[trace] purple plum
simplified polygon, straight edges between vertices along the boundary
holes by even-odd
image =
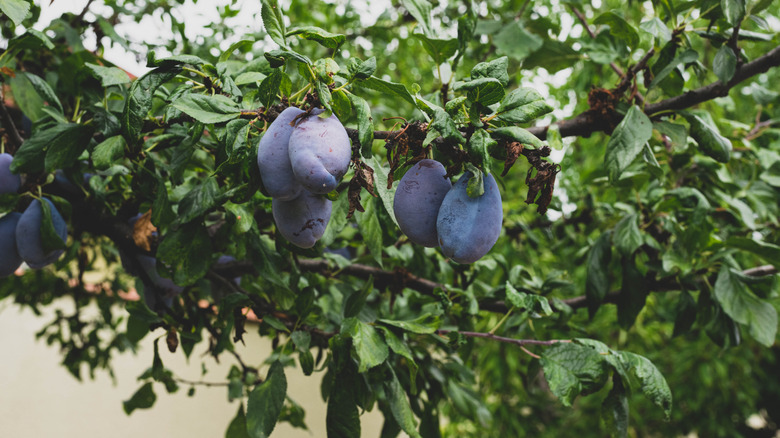
[[[316,115],[320,112],[315,112],[297,124],[290,137],[289,144],[289,156],[295,178],[309,191],[316,194],[323,194],[328,193],[335,189],[339,181],[347,171],[351,160],[351,147],[348,135],[344,127],[334,114],[324,119]]]
[[[4,277],[12,274],[22,264],[22,259],[18,252],[16,245],[16,238],[15,234],[17,225],[22,214],[17,212],[11,212],[0,218],[0,277]]]
[[[292,121],[305,111],[295,107],[288,107],[273,121],[259,142],[257,162],[263,184],[270,196],[282,200],[291,200],[299,195],[302,187],[295,178],[292,170],[288,148],[289,139],[293,131]]]
[[[395,216],[401,230],[412,242],[428,247],[438,247],[438,241],[436,225],[439,209],[445,197],[452,187],[450,180],[446,176],[446,170],[442,164],[437,161],[429,159],[424,159],[417,163],[404,174],[395,193],[393,207]]]
[[[278,229],[284,237],[297,246],[304,248],[311,248],[323,236],[331,215],[332,207],[332,202],[325,197],[316,195],[304,189],[299,197],[289,201],[283,201],[273,198],[272,205],[273,215]]]
[[[16,193],[19,189],[21,185],[21,180],[19,175],[11,173],[10,166],[14,158],[9,154],[3,152],[0,156],[0,194],[11,193]]]
[[[15,231],[17,250],[22,259],[33,269],[39,269],[54,262],[61,256],[64,251],[60,250],[44,251],[42,244],[42,235],[41,231],[43,215],[41,204],[39,200],[35,199],[28,207],[20,218]],[[61,238],[64,243],[67,239],[67,226],[64,220],[54,205],[49,199],[43,198],[48,203],[51,214],[51,218],[57,235]]]

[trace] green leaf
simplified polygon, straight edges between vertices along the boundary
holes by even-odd
[[[280,361],[276,361],[271,364],[265,381],[254,388],[248,397],[246,417],[247,430],[250,438],[267,438],[272,432],[282,411],[287,391],[287,380],[284,371],[284,367]]]
[[[420,41],[424,49],[430,56],[436,65],[440,65],[455,54],[459,46],[458,40],[454,38],[446,39],[442,39],[430,38],[422,34],[413,34],[412,36]]]
[[[622,351],[618,353],[620,361],[627,373],[631,373],[640,383],[642,392],[657,406],[661,408],[668,419],[671,413],[672,405],[672,392],[663,376],[653,363],[644,357],[630,352]]]
[[[94,77],[101,81],[101,85],[105,88],[111,86],[129,83],[131,80],[127,73],[121,69],[116,67],[107,67],[89,63],[84,64],[90,69]]]
[[[612,253],[611,248],[612,234],[611,230],[603,233],[595,243],[588,254],[586,265],[587,271],[585,291],[588,303],[589,313],[592,317],[609,291],[610,283],[609,266]]]
[[[425,35],[432,36],[433,30],[431,23],[431,18],[432,16],[431,11],[432,5],[426,0],[401,0],[404,7],[417,21],[421,27]]]
[[[626,390],[620,377],[614,375],[613,380],[613,386],[608,395],[602,404],[601,417],[607,429],[611,432],[611,436],[619,438],[627,438],[628,434],[629,412],[629,404]]]
[[[25,141],[15,155],[11,165],[12,173],[32,173],[44,171],[44,164],[48,172],[64,166],[51,167],[61,161],[70,165],[72,161],[68,162],[69,159],[75,160],[87,146],[92,133],[91,128],[83,125],[70,123],[55,125],[45,130],[36,131],[34,135]],[[51,158],[47,157],[49,151],[57,151],[52,153]]]
[[[537,148],[541,148],[544,147],[544,143],[531,133],[525,129],[515,126],[511,126],[507,127],[503,127],[492,129],[490,132],[493,137],[506,138],[520,143],[526,145],[531,145]]]
[[[387,185],[388,179],[388,170],[384,163],[380,160],[379,156],[374,156],[366,162],[374,169],[375,185],[375,190],[381,200],[387,214],[397,227],[398,224],[394,214],[393,204],[394,200],[394,190]]]
[[[469,170],[460,177],[463,178],[468,178],[466,191],[468,196],[472,198],[476,198],[482,196],[484,193],[484,183],[483,172],[467,162],[466,167]]]
[[[513,308],[522,309],[548,316],[553,313],[548,300],[542,296],[518,291],[508,280],[505,285],[506,293],[506,298]]]
[[[727,84],[733,76],[736,70],[737,58],[730,46],[724,44],[720,47],[713,60],[713,71],[718,78],[723,84]]]
[[[691,49],[689,49],[677,55],[672,61],[665,65],[661,71],[656,74],[651,83],[648,89],[652,88],[656,86],[681,64],[688,64],[698,60],[698,53]]]
[[[504,87],[498,79],[486,77],[476,79],[465,82],[459,82],[455,84],[454,91],[466,91],[468,99],[472,102],[477,102],[485,106],[488,106],[501,101],[505,94]]]
[[[236,231],[243,234],[250,231],[256,224],[253,214],[253,210],[249,208],[246,204],[235,204],[228,202],[222,206],[235,218],[235,226]]]
[[[638,225],[638,216],[635,212],[627,215],[616,225],[613,238],[615,246],[623,256],[628,256],[632,254],[641,246],[643,241]]]
[[[623,256],[621,259],[621,272],[622,276],[621,285],[621,289],[616,302],[618,310],[618,324],[622,327],[627,330],[633,325],[637,317],[644,307],[649,293],[647,281],[639,270],[636,265],[635,257],[631,256]]]
[[[19,108],[32,122],[36,122],[44,118],[47,114],[44,101],[40,94],[35,88],[26,75],[19,74],[14,77],[8,77],[3,80],[10,84],[13,97],[16,104]]]
[[[358,361],[358,372],[363,373],[385,361],[389,354],[388,347],[380,334],[371,326],[355,318],[346,318],[342,324],[341,331],[342,335],[352,338],[353,349],[353,353]]]
[[[156,400],[156,395],[153,390],[152,386],[152,382],[148,382],[137,390],[130,399],[123,402],[123,408],[126,414],[129,415],[136,409],[148,409],[152,407]]]
[[[56,137],[48,146],[46,153],[44,164],[44,170],[51,173],[57,169],[67,168],[71,166],[87,148],[93,134],[93,127],[84,125],[68,124],[68,129],[64,130],[62,134]]]
[[[542,47],[544,43],[544,39],[536,34],[528,32],[524,27],[522,20],[512,20],[493,37],[493,42],[499,55],[506,55],[516,60],[521,61],[528,57],[529,55]]]
[[[205,275],[209,267],[210,257],[213,252],[210,238],[207,231],[203,225],[196,223],[190,223],[166,234],[161,241],[157,250],[157,256],[160,262],[173,273],[172,281],[181,286],[185,286],[193,284]]]
[[[690,135],[697,143],[701,151],[706,155],[720,162],[725,163],[729,161],[732,148],[732,144],[730,140],[722,136],[709,115],[697,115],[688,111],[681,113],[690,124]]]
[[[292,29],[287,32],[287,37],[297,35],[304,39],[314,41],[329,49],[338,49],[346,40],[346,36],[341,34],[334,34],[326,31],[318,27],[312,26],[306,26],[302,27],[297,27]]]
[[[264,57],[268,60],[271,66],[275,68],[283,66],[289,58],[306,65],[312,65],[312,61],[306,56],[291,50],[272,50],[264,53]]]
[[[397,336],[388,328],[380,326],[379,328],[383,331],[385,340],[390,349],[395,353],[407,359],[407,363],[410,373],[410,389],[412,394],[417,393],[416,384],[416,377],[418,369],[418,366],[415,361],[413,352],[407,344],[402,339]]]
[[[496,112],[499,114],[499,119],[512,123],[527,123],[552,111],[552,107],[546,103],[545,99],[534,89],[524,87],[515,89],[503,98]]]
[[[509,80],[508,69],[508,59],[505,55],[494,60],[487,62],[482,62],[473,67],[471,71],[471,75],[472,79],[483,78],[493,78],[499,80],[502,86],[506,86]]]
[[[400,97],[413,105],[417,105],[413,97],[406,87],[402,84],[390,82],[371,76],[371,77],[359,83],[361,86],[378,91],[387,95]]]
[[[358,126],[358,137],[361,147],[361,156],[365,158],[371,158],[373,154],[372,152],[372,148],[374,137],[374,130],[373,119],[371,115],[371,109],[368,103],[362,98],[350,93],[349,97],[356,114]]]
[[[160,67],[163,69],[170,69],[176,67],[180,67],[184,65],[203,66],[210,66],[213,70],[213,67],[210,63],[199,57],[194,55],[177,55],[159,59],[157,59],[154,51],[147,52],[147,67]]]
[[[166,68],[160,67],[147,73],[140,78],[133,82],[130,88],[121,120],[122,129],[128,143],[133,145],[140,135],[143,125],[143,121],[147,116],[152,107],[152,102],[154,94],[158,87],[174,78],[181,71],[181,67]]]
[[[606,150],[604,163],[609,175],[609,180],[613,183],[617,181],[622,173],[641,152],[645,144],[652,137],[652,123],[637,105],[632,105],[624,118],[617,126],[609,140]]]
[[[29,72],[25,72],[24,75],[30,82],[37,93],[42,98],[61,113],[63,112],[62,104],[54,91],[48,83],[43,79]]]
[[[753,240],[749,238],[731,237],[726,241],[726,245],[732,247],[741,249],[755,254],[774,266],[780,268],[780,246],[766,242]]]
[[[11,19],[16,26],[19,26],[30,11],[30,4],[28,1],[20,0],[0,0],[0,10]]]
[[[208,124],[225,122],[240,117],[241,109],[236,103],[226,96],[220,95],[213,95],[195,94],[191,93],[180,97],[171,104],[173,106],[186,114],[203,123]]]
[[[655,122],[653,126],[657,131],[669,139],[673,146],[680,148],[686,147],[687,142],[688,132],[685,126],[665,121],[658,122]]]
[[[392,378],[384,380],[384,387],[391,412],[394,419],[404,432],[413,438],[422,438],[420,434],[417,430],[417,425],[407,396],[392,367],[388,366],[387,368]]]
[[[365,80],[372,76],[375,72],[377,67],[376,58],[373,56],[366,60],[361,60],[357,58],[350,58],[347,67],[347,69],[350,75],[350,81],[357,80]]]
[[[609,26],[609,31],[617,40],[622,41],[631,48],[633,48],[638,44],[639,40],[638,31],[622,17],[614,12],[608,11],[598,16],[594,21],[595,24],[600,24]]]
[[[747,326],[752,337],[765,346],[770,347],[774,344],[778,325],[778,317],[776,309],[768,302],[759,298],[748,289],[737,274],[724,265],[720,269],[713,291],[714,298],[721,306],[726,314],[736,322]]]
[[[207,177],[202,180],[202,183],[190,190],[179,203],[177,223],[187,223],[203,215],[216,206],[220,199],[220,190],[216,178],[211,177]]]
[[[672,39],[672,32],[661,19],[657,17],[653,17],[653,18],[640,24],[640,29],[648,33],[654,37],[656,46],[663,46]]]
[[[112,166],[116,162],[123,158],[126,145],[125,139],[120,135],[116,135],[108,138],[96,146],[91,155],[96,169],[101,170],[105,170]]]
[[[357,405],[355,401],[355,391],[354,389],[357,385],[355,381],[358,377],[344,371],[342,371],[336,377],[331,390],[327,405],[326,420],[326,429],[328,438],[360,438],[361,434],[361,428],[359,415]]]
[[[566,406],[571,406],[578,395],[595,392],[605,384],[609,374],[607,364],[603,357],[592,348],[572,343],[558,343],[548,348],[542,356],[540,361],[543,368],[545,377],[551,390],[561,401]]]
[[[331,103],[333,111],[339,120],[347,120],[351,117],[352,111],[352,104],[350,98],[344,90],[339,90],[332,93],[332,103]]]
[[[372,197],[365,201],[363,206],[365,211],[356,213],[356,221],[364,242],[368,248],[374,259],[380,267],[384,265],[382,257],[383,251],[383,246],[382,242],[383,230],[378,217],[376,206],[376,200]]]
[[[282,11],[278,4],[277,0],[262,0],[262,4],[261,15],[264,28],[273,41],[283,48],[287,48],[285,37],[286,31]]]
[[[48,199],[44,198],[39,202],[42,210],[41,235],[41,245],[45,253],[46,253],[56,250],[62,250],[66,249],[65,241],[58,235],[53,223],[51,209],[54,208]]]
[[[246,422],[246,418],[244,410],[243,403],[240,403],[238,412],[229,425],[224,438],[250,438],[247,428]]]
[[[525,58],[523,65],[524,69],[530,70],[536,67],[543,67],[551,74],[570,67],[582,58],[581,54],[573,49],[570,45],[553,39],[545,39],[542,45]]]
[[[465,144],[465,139],[458,129],[453,120],[445,110],[439,107],[433,108],[434,114],[433,118],[430,123],[428,129],[436,132],[446,140],[458,144]]]
[[[406,331],[419,334],[433,334],[439,327],[441,322],[438,316],[430,314],[425,314],[413,320],[404,321],[383,319],[378,319],[379,322],[396,327],[400,328]]]
[[[240,48],[244,48],[244,50],[251,50],[251,47],[255,41],[251,39],[242,39],[231,44],[220,56],[217,63],[223,63],[227,61],[230,57],[234,51]]]
[[[730,25],[735,26],[741,23],[746,13],[746,4],[745,0],[722,0],[720,1],[724,16]]]
[[[497,143],[484,129],[476,129],[467,142],[467,149],[474,160],[484,169],[489,169],[491,161],[489,153],[490,151]]]

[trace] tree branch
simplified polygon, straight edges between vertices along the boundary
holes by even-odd
[[[710,84],[674,97],[669,98],[656,103],[649,104],[645,106],[644,112],[650,116],[665,112],[685,109],[715,98],[728,95],[729,90],[741,82],[766,71],[773,67],[780,65],[780,47],[776,47],[765,55],[739,67],[730,81],[724,85],[720,80]],[[595,132],[603,130],[603,125],[593,114],[586,111],[573,118],[554,123],[559,126],[560,133],[562,137],[578,136],[587,137]],[[546,139],[547,131],[550,126],[536,126],[527,130],[542,140]]]
[[[16,127],[9,112],[8,111],[6,106],[4,97],[0,90],[0,121],[5,129],[5,131],[8,136],[11,147],[6,151],[12,154],[21,146],[24,141]]]
[[[575,15],[583,26],[591,38],[595,39],[596,35],[595,34],[588,24],[586,18],[582,12],[576,7],[572,6],[572,10]],[[610,62],[610,67],[621,77],[625,77],[625,74],[620,67],[617,66],[614,62]]]
[[[543,345],[548,346],[560,343],[571,343],[571,340],[547,340],[547,341],[531,339],[517,339],[498,336],[491,333],[476,332],[439,329],[435,333],[441,336],[445,336],[450,333],[457,333],[463,336],[477,338],[491,339],[496,341],[520,346],[529,345]]]

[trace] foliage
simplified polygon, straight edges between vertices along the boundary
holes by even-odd
[[[0,28],[8,41],[1,56],[3,149],[15,155],[11,169],[25,176],[20,192],[0,196],[0,214],[23,210],[35,198],[47,195],[69,224],[65,254],[53,266],[1,279],[0,296],[36,310],[65,295],[79,303],[73,315],[61,314],[38,334],[63,349],[63,365],[77,378],[110,368],[113,353],[133,350],[143,337],[165,333],[169,350],[191,355],[196,346],[229,358],[247,330],[247,307],[258,317],[260,335],[274,339],[275,351],[263,365],[238,362],[227,378],[230,400],[241,400],[226,436],[268,437],[280,420],[305,428],[304,412],[286,394],[285,368],[301,367],[305,374],[323,373],[328,436],[360,437],[360,411],[378,409],[386,418],[382,436],[511,436],[746,435],[746,417],[760,413],[776,431],[780,391],[776,384],[778,308],[780,149],[778,2],[711,0],[581,4],[573,1],[398,2],[367,26],[350,2],[262,2],[262,30],[239,36],[226,22],[240,12],[233,3],[223,8],[208,37],[173,39],[161,46],[116,34],[114,24],[163,14],[177,35],[185,35],[171,1],[104,0],[106,14],[63,15],[42,32],[32,29],[41,8],[27,0],[0,0]],[[323,238],[311,249],[298,249],[278,234],[255,160],[259,139],[278,114],[289,105],[333,113],[347,126],[352,145],[352,168],[330,197],[333,217]],[[469,170],[477,175],[468,194],[480,193],[484,173],[496,174],[503,200],[503,228],[497,244],[479,261],[466,265],[447,260],[440,250],[413,245],[399,231],[392,210],[393,194],[403,173],[423,157],[440,160],[452,177]],[[155,341],[155,360],[123,410],[152,409],[158,390],[177,391],[180,381],[162,362]],[[146,53],[148,72],[135,79],[100,56],[113,44]],[[168,303],[153,280],[168,277],[185,291]],[[84,273],[109,267],[105,284],[84,285]],[[113,292],[134,287],[146,299],[128,302]],[[101,314],[86,320],[80,309],[97,302]],[[144,269],[141,256],[156,256],[156,272]],[[97,36],[97,51],[84,49],[87,34]]]

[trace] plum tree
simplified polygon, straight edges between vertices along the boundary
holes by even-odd
[[[257,163],[264,186],[269,195],[280,200],[291,200],[300,194],[302,186],[295,178],[291,164],[288,149],[289,140],[294,128],[291,124],[296,117],[305,112],[295,107],[288,107],[272,122],[258,144]]]
[[[335,189],[339,181],[347,171],[351,158],[351,149],[349,137],[345,129],[335,114],[325,118],[319,117],[321,110],[314,110],[312,114],[298,123],[290,136],[289,145],[289,152],[290,160],[295,177],[306,189],[316,194],[325,194]]]
[[[292,200],[284,201],[277,199],[273,199],[272,204],[273,217],[281,234],[292,243],[302,248],[311,248],[323,235],[330,219],[333,202],[322,196],[303,190],[300,196]]]
[[[473,197],[468,194],[468,182],[475,175],[467,170],[458,180],[447,194],[442,202],[438,215],[436,224],[439,243],[443,253],[458,263],[472,263],[485,255],[497,241],[502,229],[503,215],[502,202],[498,187],[494,177],[490,173],[484,176],[484,191],[482,195]]]
[[[9,153],[2,153],[0,156],[0,194],[7,193],[15,193],[19,190],[21,183],[19,175],[11,173],[10,168],[13,158]]]
[[[40,200],[35,199],[26,209],[19,219],[15,233],[18,253],[21,257],[31,268],[38,269],[51,264],[59,258],[64,251],[59,249],[47,250],[44,246],[42,233],[43,219],[43,211]],[[55,233],[64,243],[67,238],[67,225],[53,203],[48,198],[43,198],[48,204],[52,223]]]
[[[15,235],[17,225],[22,214],[17,212],[11,212],[0,218],[0,277],[4,277],[12,274],[22,264],[22,259],[18,252],[16,245],[16,239]]]
[[[424,159],[412,166],[402,177],[394,195],[393,210],[400,229],[412,242],[428,247],[434,247],[439,246],[436,227],[438,213],[443,200],[452,187],[450,180],[446,176],[446,170],[440,162],[429,159]]]

